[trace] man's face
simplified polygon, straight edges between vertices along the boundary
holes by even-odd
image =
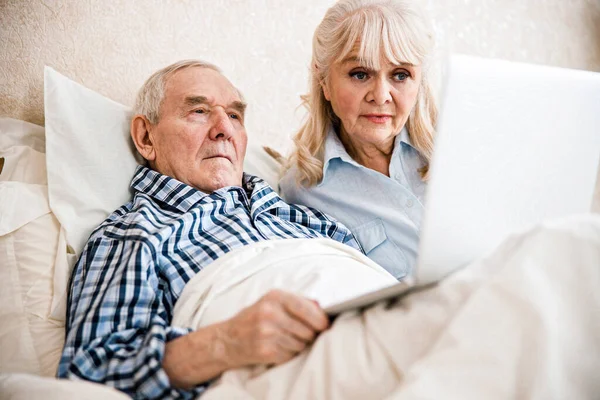
[[[154,158],[149,160],[151,167],[161,173],[175,178],[204,192],[209,193],[226,186],[240,186],[242,182],[243,164],[247,141],[247,136],[244,125],[244,112],[245,104],[241,101],[237,90],[222,74],[209,68],[193,67],[179,70],[167,81],[158,124],[150,127],[149,133],[154,149]]]

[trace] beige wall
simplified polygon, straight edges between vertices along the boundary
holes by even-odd
[[[552,65],[563,67],[600,71],[600,0],[445,0],[439,1],[429,0],[437,26],[444,32],[444,38],[454,50],[470,54],[502,58],[518,61]]]
[[[43,66],[47,64],[77,81],[115,100],[130,105],[138,87],[149,74],[160,67],[182,58],[203,58],[219,64],[228,76],[243,90],[250,104],[248,126],[251,140],[285,149],[289,144],[289,137],[298,126],[303,113],[298,107],[300,94],[305,92],[312,31],[334,0],[137,0],[76,0],[62,1],[40,0],[0,0],[0,114],[43,124]],[[465,53],[560,66],[600,71],[600,0],[415,0],[425,2],[432,13],[441,42],[450,49]]]

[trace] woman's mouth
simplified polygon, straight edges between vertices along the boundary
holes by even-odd
[[[384,124],[391,120],[392,116],[387,114],[366,114],[362,116],[367,119],[371,122],[377,124]]]

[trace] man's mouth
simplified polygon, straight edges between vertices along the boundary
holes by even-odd
[[[216,154],[205,158],[205,160],[211,159],[222,158],[226,159],[230,162],[232,162],[231,158],[229,155],[223,154]]]

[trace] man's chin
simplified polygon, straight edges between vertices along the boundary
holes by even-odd
[[[197,180],[197,183],[192,186],[206,193],[211,193],[225,187],[234,186],[242,186],[242,181],[241,177],[229,171],[221,171],[219,172],[215,172],[209,175],[210,176],[205,176]]]

